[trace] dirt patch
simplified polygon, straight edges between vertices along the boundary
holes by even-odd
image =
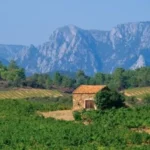
[[[54,118],[58,120],[74,121],[72,120],[74,120],[73,113],[73,111],[71,110],[59,110],[61,111],[57,111],[43,112],[38,112],[38,114],[42,115],[46,118],[50,118],[48,117]]]
[[[126,96],[130,96],[129,97],[133,95],[126,92],[124,92],[125,97]]]
[[[140,133],[144,132],[150,134],[150,128],[133,128],[130,130],[135,131]]]

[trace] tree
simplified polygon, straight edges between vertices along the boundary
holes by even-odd
[[[62,84],[60,84],[64,87],[72,87],[73,85],[73,80],[70,78],[66,76],[63,76],[62,79]]]
[[[0,60],[0,68],[4,68],[4,66]]]
[[[0,80],[3,79],[2,75],[5,71],[6,73],[6,68],[2,63],[0,60]]]
[[[95,76],[95,83],[98,84],[104,84],[105,80],[104,75],[103,73],[96,73]]]
[[[45,84],[45,80],[44,75],[40,74],[42,75],[39,74],[37,80],[37,82],[39,86],[40,87],[44,88]]]
[[[46,81],[45,85],[47,89],[50,89],[52,86],[52,81],[50,77],[46,79]]]
[[[150,84],[150,68],[148,67],[143,67],[136,70],[136,75],[138,84],[140,87],[145,86],[149,86]]]
[[[91,85],[95,85],[96,84],[95,79],[94,77],[90,77],[88,81],[88,84]]]
[[[103,109],[101,110],[106,109],[108,109],[113,107],[118,108],[123,106],[124,105],[125,97],[121,94],[115,91],[111,91],[109,88],[108,90],[104,90],[97,93],[95,97],[96,104],[98,109]]]
[[[76,74],[76,85],[77,87],[82,84],[87,84],[88,83],[88,79],[89,79],[82,70],[79,70]]]
[[[16,63],[16,61],[12,60],[11,60],[8,66],[8,70],[18,69],[19,68]]]
[[[22,68],[18,69],[16,71],[17,76],[19,76],[21,80],[25,80],[26,76],[25,74],[25,70]]]
[[[113,89],[117,90],[121,90],[125,88],[125,75],[124,77],[125,70],[122,68],[117,68],[112,75],[112,78],[110,83],[110,87]]]
[[[84,71],[80,70],[78,70],[76,74],[76,77],[85,76],[85,75]]]
[[[17,76],[15,76],[13,83],[12,81],[13,86],[17,87],[15,86],[19,87],[17,86],[22,86],[22,81],[23,81],[21,77]]]
[[[127,70],[126,72],[125,70],[124,76],[126,79],[125,84],[126,88],[131,87],[137,87],[138,85],[136,71],[134,70]]]
[[[61,84],[62,80],[62,77],[60,73],[58,72],[57,71],[54,75],[54,80],[53,80],[55,85],[57,85],[57,86]]]

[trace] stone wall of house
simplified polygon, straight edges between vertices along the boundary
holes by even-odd
[[[94,100],[95,94],[73,94],[73,110],[81,110],[85,108],[85,100]],[[95,108],[96,110],[96,106],[95,104]]]

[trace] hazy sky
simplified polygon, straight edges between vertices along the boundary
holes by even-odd
[[[87,29],[92,29],[109,30],[118,24],[130,22],[145,21],[150,21],[150,0],[0,0],[0,44],[27,44],[25,45],[33,44],[37,45],[41,44],[46,41],[47,41],[52,31],[59,27],[64,25],[73,24],[82,28]]]

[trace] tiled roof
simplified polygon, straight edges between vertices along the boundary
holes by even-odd
[[[80,86],[72,92],[74,93],[72,94],[94,94],[100,91],[106,87],[106,85],[82,85]]]

